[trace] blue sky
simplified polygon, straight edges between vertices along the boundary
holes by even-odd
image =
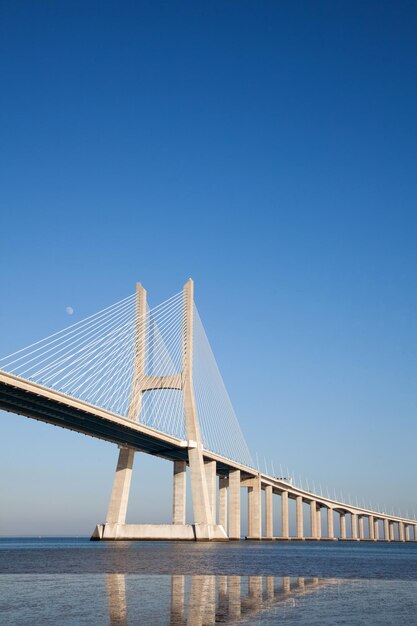
[[[136,280],[144,284],[154,305],[177,292],[190,275],[195,279],[197,304],[251,451],[320,486],[404,512],[417,510],[416,485],[417,263],[417,89],[416,6],[410,2],[88,2],[0,3],[0,156],[1,262],[0,353],[4,355],[132,293]],[[2,493],[0,533],[88,533],[104,517],[117,455],[115,446],[2,412],[0,463]],[[170,465],[141,457],[137,463],[130,521],[164,521],[170,519]],[[160,491],[156,499],[150,476],[158,476]],[[69,305],[76,311],[70,319],[65,309]]]

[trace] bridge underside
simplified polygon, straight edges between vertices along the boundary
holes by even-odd
[[[111,418],[107,419],[88,410],[83,410],[26,389],[0,379],[0,410],[18,414],[60,427],[140,451],[172,461],[188,461],[188,450],[186,446],[181,446],[179,441],[164,441],[157,431],[154,435],[148,432],[139,431],[136,424],[115,422]],[[217,474],[222,475],[228,475],[230,468],[229,464],[217,458]]]
[[[118,444],[171,460],[188,460],[187,448],[183,448],[163,441],[156,436],[141,432],[120,423],[115,423],[100,416],[96,416],[90,412],[66,405],[55,400],[40,396],[0,381],[0,409],[10,412],[20,414],[47,423]]]

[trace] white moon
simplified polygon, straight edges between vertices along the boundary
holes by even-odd
[[[66,306],[66,310],[65,308],[67,314],[69,315],[73,315],[74,311],[73,307],[69,306],[67,308]]]

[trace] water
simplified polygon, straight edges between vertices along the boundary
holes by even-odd
[[[74,538],[32,539],[0,539],[0,624],[14,625],[43,624],[77,625],[92,624],[164,626],[227,624],[292,625],[417,625],[417,543],[399,544],[241,542],[224,544],[121,542],[91,542],[83,538]]]

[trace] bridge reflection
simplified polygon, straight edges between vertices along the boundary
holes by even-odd
[[[160,577],[156,576],[151,597],[147,598],[141,585],[136,586],[137,577],[124,574],[106,574],[106,585],[108,601],[109,621],[111,626],[126,626],[130,623],[146,623],[150,613],[154,614],[153,623],[166,624],[172,626],[209,626],[219,623],[231,624],[243,618],[254,618],[262,612],[280,604],[294,606],[301,595],[313,592],[323,587],[340,581],[336,579],[327,579],[296,577],[253,576],[177,575]],[[158,591],[158,582],[162,578],[170,578],[171,587],[169,600],[165,599],[163,585]],[[136,598],[129,612],[128,595]],[[142,594],[140,602],[137,601],[138,594]]]

